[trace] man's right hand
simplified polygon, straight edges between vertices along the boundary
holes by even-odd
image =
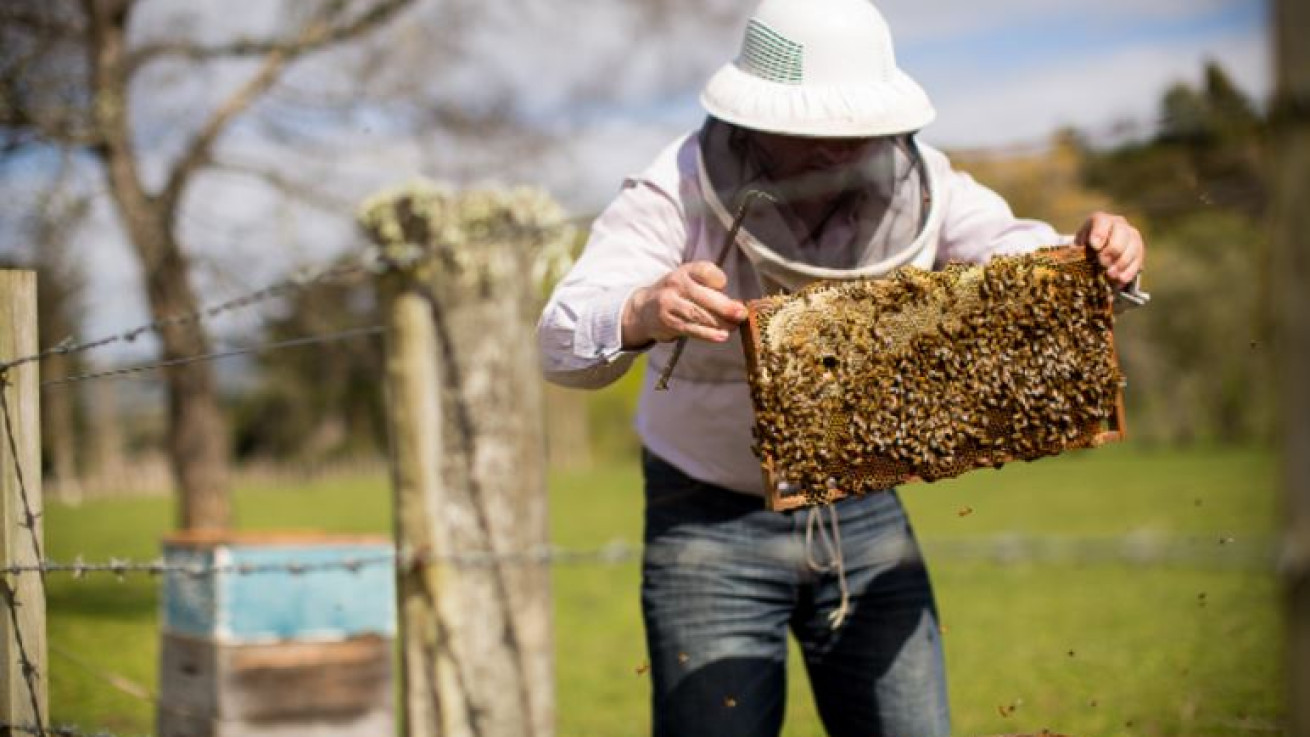
[[[744,304],[725,295],[722,290],[726,287],[727,277],[719,267],[708,261],[696,261],[678,267],[653,284],[636,290],[625,304],[621,324],[624,349],[640,348],[654,342],[670,341],[684,336],[719,343],[727,341],[733,328],[747,317],[747,310]]]

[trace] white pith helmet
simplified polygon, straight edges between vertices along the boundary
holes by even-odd
[[[712,117],[747,128],[780,134],[813,137],[873,137],[916,131],[932,121],[936,113],[922,88],[896,66],[890,31],[880,12],[867,0],[763,0],[747,25],[741,51],[736,59],[722,67],[708,82],[699,100]]]

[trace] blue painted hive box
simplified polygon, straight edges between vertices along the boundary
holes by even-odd
[[[169,571],[165,574],[161,616],[163,632],[228,643],[262,643],[284,641],[338,641],[370,634],[391,638],[396,631],[394,549],[389,538],[308,533],[222,533],[183,533],[164,539],[164,558]]]

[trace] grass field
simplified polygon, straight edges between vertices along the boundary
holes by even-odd
[[[1108,448],[902,490],[931,565],[942,614],[956,735],[1051,731],[1074,735],[1233,735],[1278,733],[1281,708],[1276,580],[1259,554],[1272,541],[1277,508],[1272,457],[1261,452],[1224,450],[1156,451]],[[153,731],[151,706],[107,683],[109,673],[155,689],[157,581],[137,575],[126,579],[52,577],[49,588],[52,706],[54,720],[128,735]],[[638,564],[563,567],[555,570],[559,734],[564,737],[644,735],[648,716],[644,645],[637,600]],[[387,531],[390,494],[383,478],[310,482],[298,488],[246,488],[238,494],[237,513],[242,528],[312,528],[333,531]],[[553,543],[569,548],[640,539],[640,488],[634,464],[614,464],[585,473],[555,475],[551,482]],[[172,515],[167,501],[143,499],[93,503],[47,511],[47,547],[55,559],[154,558]],[[1022,544],[1003,559],[976,552],[999,540],[1066,543],[1125,539],[1190,544],[1181,560],[1137,558],[1111,555],[1073,553],[1060,557],[1025,554]],[[793,673],[785,735],[822,735],[799,667]]]

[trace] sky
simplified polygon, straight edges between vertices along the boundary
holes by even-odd
[[[1112,141],[1125,126],[1140,133],[1152,129],[1161,93],[1177,82],[1198,83],[1206,60],[1218,61],[1250,95],[1263,99],[1271,87],[1267,26],[1269,9],[1261,0],[960,0],[885,0],[879,4],[894,36],[899,65],[922,85],[938,110],[938,118],[920,135],[932,144],[949,149],[1001,148],[1042,143],[1058,128],[1071,125],[1090,133],[1094,140]],[[640,126],[659,133],[696,124],[702,114],[697,101],[699,86],[628,108],[655,115],[656,124]],[[638,125],[619,108],[608,117],[608,126]],[[735,44],[736,38],[718,38],[719,45]],[[702,75],[707,78],[715,66],[706,66]],[[734,45],[723,56],[735,54]]]
[[[1040,146],[1060,127],[1072,126],[1104,144],[1152,131],[1162,93],[1176,82],[1199,83],[1205,61],[1217,61],[1247,93],[1263,101],[1271,87],[1266,2],[1255,0],[884,0],[878,4],[891,26],[900,65],[926,89],[939,115],[920,137],[939,148],[1005,150]],[[725,0],[677,1],[686,12],[654,22],[637,0],[588,0],[569,10],[562,0],[522,0],[510,5],[486,4],[487,23],[461,30],[458,42],[471,51],[466,63],[439,78],[456,104],[477,104],[480,90],[493,89],[522,115],[550,126],[562,137],[534,158],[493,167],[486,179],[544,185],[574,213],[595,212],[615,193],[623,176],[640,171],[667,143],[700,123],[699,88],[718,66],[734,56],[752,4]],[[198,280],[207,302],[217,302],[359,245],[348,204],[336,211],[287,205],[250,177],[227,171],[201,179],[184,208],[180,230],[202,271]],[[386,107],[359,116],[331,156],[289,164],[343,203],[356,202],[380,187],[420,175],[440,178],[482,170],[477,158],[460,163],[461,148],[434,134],[411,138],[390,136]],[[92,281],[85,338],[115,333],[146,320],[136,267],[118,231],[108,199],[102,195],[82,246]],[[179,85],[197,100],[194,104],[166,106],[163,95],[136,94],[133,105],[138,121],[159,120],[144,135],[150,151],[144,169],[155,180],[212,103],[251,72],[249,65],[205,70],[161,69],[149,86]],[[148,0],[145,23],[135,40],[181,32],[210,36],[257,34],[277,21],[266,0]],[[285,90],[221,144],[219,157],[257,163],[285,158],[257,133],[260,115],[289,107]],[[397,55],[424,19],[439,23],[448,0],[423,3],[416,17],[398,21]],[[0,182],[0,196],[19,196],[31,186],[13,175]],[[238,337],[257,328],[258,319],[237,317],[229,331]],[[311,111],[300,113],[305,134],[319,124]]]
[[[1123,120],[1148,127],[1154,120],[1157,100],[1168,86],[1179,81],[1197,82],[1205,59],[1219,61],[1245,90],[1263,98],[1270,86],[1266,4],[1249,0],[1162,0],[1082,2],[1014,0],[980,3],[945,1],[937,14],[926,11],[927,3],[887,2],[885,11],[894,32],[902,28],[900,53],[904,67],[923,84],[939,108],[940,117],[924,134],[949,147],[985,147],[1041,139],[1060,126],[1069,125],[1096,132],[1109,130]]]

